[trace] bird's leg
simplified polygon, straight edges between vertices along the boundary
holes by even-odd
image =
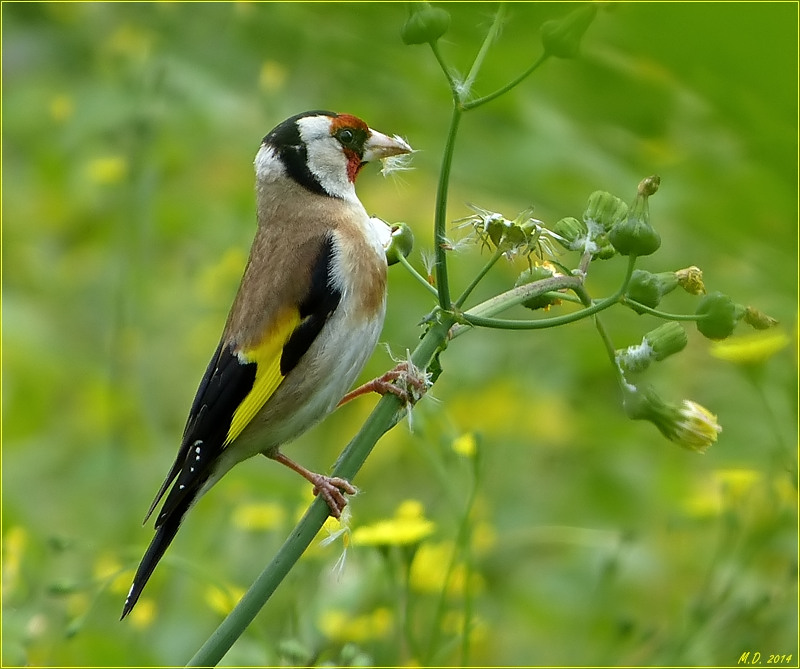
[[[397,364],[395,368],[347,393],[340,401],[337,406],[341,406],[351,400],[368,393],[373,392],[383,395],[390,393],[400,398],[404,405],[414,405],[425,393],[429,386],[427,374],[421,371],[410,362],[404,361]]]
[[[337,477],[330,477],[312,472],[289,458],[279,451],[264,455],[288,467],[302,476],[314,485],[314,494],[319,495],[327,502],[331,515],[338,519],[340,518],[343,510],[348,503],[344,493],[352,495],[357,494],[357,490],[348,480]]]

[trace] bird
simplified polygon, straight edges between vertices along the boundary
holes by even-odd
[[[281,122],[264,137],[255,157],[257,229],[243,276],[220,339],[200,383],[190,409],[177,456],[146,515],[145,524],[164,498],[155,520],[155,534],[138,567],[123,607],[122,620],[130,613],[191,507],[237,463],[260,453],[289,467],[312,483],[315,492],[324,498],[332,515],[338,518],[347,502],[345,495],[357,492],[347,480],[316,474],[285,456],[280,449],[333,411],[353,384],[374,349],[383,326],[386,309],[387,262],[385,248],[386,223],[369,216],[355,192],[355,180],[364,163],[413,152],[405,139],[380,133],[354,115],[321,110],[300,113]]]

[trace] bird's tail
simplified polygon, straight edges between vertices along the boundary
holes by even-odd
[[[155,535],[143,557],[136,572],[132,585],[126,598],[120,620],[124,619],[133,609],[155,568],[174,538],[186,513],[194,500],[193,496],[189,496],[177,507],[170,512],[157,527]]]

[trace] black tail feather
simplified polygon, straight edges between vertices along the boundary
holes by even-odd
[[[174,538],[186,513],[194,500],[194,495],[185,500],[181,507],[174,510],[156,529],[156,533],[140,563],[125,602],[120,620],[124,619],[133,609],[155,568]]]

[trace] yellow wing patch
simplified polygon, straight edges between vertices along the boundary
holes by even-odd
[[[224,446],[228,445],[236,439],[274,393],[284,378],[280,370],[280,363],[284,345],[301,321],[298,309],[293,309],[286,312],[253,348],[240,350],[239,356],[243,363],[257,363],[256,375],[253,387],[234,413]]]

